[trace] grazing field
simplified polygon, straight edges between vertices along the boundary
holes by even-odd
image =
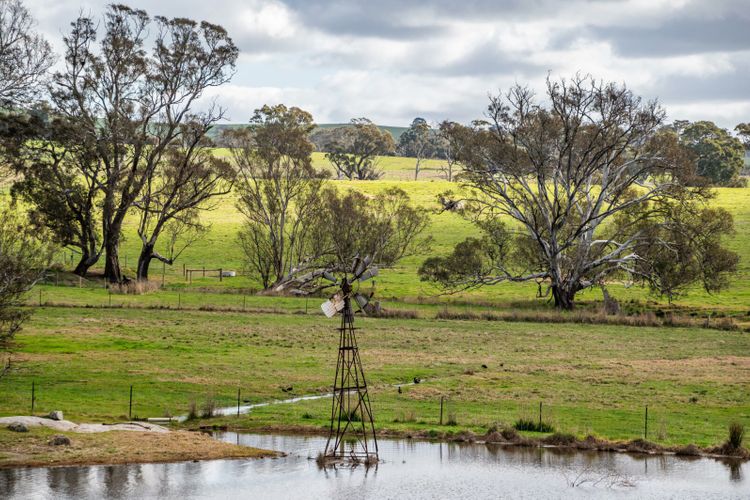
[[[203,214],[204,220],[212,225],[207,236],[186,250],[174,266],[165,268],[165,281],[170,287],[199,289],[205,291],[258,291],[259,283],[251,277],[243,276],[243,258],[235,237],[241,225],[241,217],[235,206],[234,195],[223,198],[214,209]],[[405,180],[411,178],[414,160],[410,158],[384,157],[380,161],[386,177],[378,181],[333,181],[339,189],[355,189],[372,195],[391,186],[397,186],[408,192],[414,203],[435,210],[429,232],[434,241],[431,254],[444,254],[450,252],[454,245],[468,236],[477,235],[477,229],[454,213],[438,213],[437,195],[449,190],[457,190],[457,184],[437,179],[437,170],[429,171],[417,182]],[[712,314],[731,314],[744,323],[750,316],[750,188],[719,188],[713,204],[727,209],[734,215],[736,233],[728,243],[729,247],[741,254],[739,272],[728,289],[719,294],[708,294],[696,286],[687,296],[679,298],[674,304],[689,309],[704,309]],[[441,290],[419,281],[417,271],[426,255],[407,257],[391,269],[385,270],[377,280],[377,294],[381,298],[411,301],[465,301],[471,303],[483,303],[501,307],[525,301],[525,307],[549,307],[547,299],[535,299],[537,288],[536,283],[516,284],[502,284],[448,297],[439,295]],[[134,275],[141,242],[135,232],[135,222],[132,218],[126,229],[126,236],[121,252],[121,259],[129,275]],[[666,305],[666,300],[651,296],[645,288],[627,287],[615,282],[610,284],[610,294],[622,301],[648,301],[658,305]],[[189,268],[221,269],[238,271],[240,276],[219,282],[215,273],[196,274],[189,288],[182,275],[183,264]],[[598,289],[579,294],[580,299],[586,301],[600,300],[602,294]],[[151,270],[151,279],[161,281],[162,265],[154,261]],[[71,252],[61,252],[58,258],[70,267]],[[314,162],[326,167],[327,162],[321,153],[315,153]],[[441,164],[439,160],[428,160],[428,168],[438,169]],[[227,154],[224,149],[217,154]]]
[[[592,433],[612,440],[642,437],[644,406],[649,405],[649,439],[665,444],[717,444],[724,440],[730,421],[750,422],[750,334],[693,328],[639,328],[616,326],[363,318],[359,340],[378,428],[400,431],[483,431],[495,423],[511,424],[520,417],[536,418],[540,401],[543,405],[543,419],[558,430],[583,435]],[[128,418],[129,386],[134,385],[133,414],[141,418],[185,414],[193,401],[199,410],[207,400],[233,407],[239,387],[243,401],[259,402],[330,391],[335,360],[337,320],[327,320],[317,313],[299,314],[42,307],[17,337],[9,371],[0,380],[0,415],[29,414],[32,381],[36,389],[35,413],[61,409],[70,420],[104,422]],[[263,407],[246,416],[213,420],[245,427],[302,426],[320,432],[330,415],[330,399]],[[444,421],[455,420],[455,426],[439,425],[439,397],[447,398]],[[410,383],[417,377],[422,383],[403,387],[401,394],[393,384]]]

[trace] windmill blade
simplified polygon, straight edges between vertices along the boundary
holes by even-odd
[[[360,282],[362,282],[370,279],[374,277],[378,276],[378,269],[377,267],[373,267],[369,269],[368,269],[363,273],[358,278]]]
[[[358,305],[360,309],[364,312],[366,307],[369,302],[369,298],[364,295],[360,293],[355,293],[354,298]]]
[[[357,264],[354,269],[353,273],[355,277],[355,279],[359,277],[365,271],[367,267],[366,260],[359,260]]]

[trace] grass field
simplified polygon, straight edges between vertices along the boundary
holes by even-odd
[[[549,309],[547,301],[535,299],[535,284],[505,284],[447,297],[418,280],[417,270],[426,255],[406,258],[394,268],[383,270],[377,281],[377,296],[389,310],[410,310],[418,319],[363,319],[360,341],[378,427],[395,431],[456,432],[463,430],[482,432],[495,423],[512,423],[521,416],[536,419],[540,401],[544,418],[560,431],[627,440],[642,436],[644,406],[649,405],[649,438],[664,444],[716,445],[725,439],[728,422],[738,420],[750,426],[750,336],[747,332],[692,328],[664,328],[522,322],[437,320],[437,311],[486,312]],[[335,358],[335,320],[326,320],[318,311],[320,300],[253,295],[259,283],[245,275],[223,280],[199,274],[190,285],[182,278],[182,267],[242,271],[242,258],[235,236],[242,222],[230,195],[203,216],[212,225],[208,236],[187,250],[172,269],[165,269],[165,288],[141,295],[110,295],[98,279],[80,281],[65,272],[55,272],[29,295],[29,303],[64,306],[39,308],[16,340],[10,368],[0,379],[0,415],[29,413],[32,381],[37,387],[36,413],[61,408],[71,420],[105,421],[127,417],[129,386],[134,385],[134,414],[143,417],[185,414],[190,404],[215,399],[222,407],[234,405],[238,387],[244,400],[256,402],[330,391]],[[730,315],[745,328],[750,324],[750,189],[718,189],[715,203],[733,212],[737,231],[728,245],[741,255],[740,270],[729,289],[717,296],[696,289],[676,303],[682,312],[698,317]],[[412,182],[413,159],[388,157],[380,161],[386,176],[377,182],[335,181],[337,188],[374,193],[395,185],[407,191],[416,204],[437,209],[436,195],[457,186],[439,178],[439,162],[430,162],[420,181]],[[232,419],[231,424],[246,427],[301,426],[320,431],[328,421],[330,399],[260,407],[250,415]],[[433,254],[443,254],[477,230],[454,213],[432,215]],[[665,303],[639,288],[629,288],[613,283],[609,291],[629,308],[665,309]],[[140,244],[131,218],[121,254],[129,275],[133,275]],[[438,426],[440,396],[447,397],[446,419],[454,416],[457,426]],[[426,382],[406,387],[400,395],[392,385],[412,381],[417,376]],[[597,301],[600,291],[581,293],[581,301]],[[161,267],[152,266],[152,280],[161,280]],[[314,162],[325,167],[325,157],[315,154]],[[70,253],[61,252],[59,260],[70,260]]]
[[[539,402],[543,402],[544,420],[553,424],[557,430],[618,440],[642,436],[644,406],[649,404],[649,439],[665,444],[716,444],[725,439],[728,422],[736,419],[750,425],[750,334],[685,328],[658,329],[609,326],[461,321],[364,319],[359,339],[378,428],[398,430],[482,431],[495,422],[510,423],[523,416],[536,418]],[[27,327],[18,335],[10,371],[0,381],[0,415],[29,413],[32,381],[36,386],[36,413],[59,409],[74,421],[108,421],[127,417],[129,386],[134,385],[134,414],[140,417],[186,414],[191,400],[199,405],[212,397],[222,406],[233,406],[239,387],[245,400],[256,402],[330,391],[335,360],[336,322],[314,314],[258,314],[221,312],[71,308],[39,308]],[[330,414],[330,399],[261,407],[248,416],[230,418],[233,424],[248,427],[287,425],[321,430]],[[447,397],[446,420],[453,415],[458,425],[438,427],[440,396]],[[392,384],[411,382],[417,376],[425,381],[405,388],[400,395]]]
[[[697,287],[686,296],[678,299],[675,304],[689,308],[699,308],[741,316],[750,314],[750,188],[734,189],[722,188],[717,190],[715,205],[727,208],[735,217],[736,233],[727,244],[741,255],[740,269],[727,291],[712,295]],[[474,302],[490,302],[500,306],[524,301],[534,303],[539,307],[548,307],[547,301],[535,299],[536,287],[535,283],[521,284],[503,284],[449,297],[438,297],[440,290],[418,280],[417,270],[427,256],[419,255],[404,259],[393,268],[384,271],[377,281],[377,295],[382,298],[405,300],[456,300]],[[165,269],[165,281],[173,287],[185,287],[181,267],[234,270],[242,273],[243,259],[236,238],[242,219],[234,204],[234,195],[221,200],[216,209],[203,214],[204,220],[212,225],[208,236],[188,248],[173,267]],[[437,171],[441,163],[437,160],[429,160],[428,167],[436,170],[427,171],[420,181],[410,181],[414,160],[409,158],[385,157],[380,160],[386,177],[378,181],[332,181],[340,189],[353,189],[372,194],[392,186],[398,186],[406,190],[416,204],[437,210],[436,198],[439,193],[457,188],[457,184],[438,179]],[[434,239],[431,254],[444,254],[450,252],[454,245],[468,236],[477,234],[476,229],[469,223],[454,213],[435,213],[429,232]],[[258,290],[259,285],[255,279],[243,276],[219,282],[210,272],[207,278],[198,277],[191,286],[208,292],[228,289]],[[140,244],[132,219],[127,227],[121,254],[122,260],[130,275],[134,274]],[[612,282],[610,292],[621,301],[636,300],[666,304],[665,300],[650,296],[647,290],[638,287],[628,288]],[[601,295],[599,289],[580,294],[581,300],[599,300]],[[161,280],[160,263],[154,263],[151,272],[152,279]],[[327,163],[322,154],[316,153],[313,160],[324,167]],[[62,252],[58,258],[70,265],[71,252]]]

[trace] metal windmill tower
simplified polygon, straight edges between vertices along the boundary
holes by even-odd
[[[378,461],[378,447],[373,418],[364,371],[362,365],[357,344],[353,301],[363,313],[371,297],[357,292],[359,284],[376,276],[378,272],[376,267],[369,268],[371,258],[362,259],[355,257],[352,272],[346,274],[338,280],[329,275],[324,277],[341,286],[339,291],[321,306],[328,318],[341,313],[341,321],[339,329],[339,345],[336,372],[334,382],[330,429],[323,458],[326,463],[361,463],[370,464]]]

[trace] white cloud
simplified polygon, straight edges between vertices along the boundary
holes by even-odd
[[[579,71],[599,78],[623,82],[648,98],[659,97],[673,117],[714,120],[727,128],[750,117],[748,103],[735,82],[750,77],[750,15],[743,0],[719,0],[707,3],[697,0],[555,1],[480,0],[462,3],[449,0],[418,1],[370,0],[335,2],[324,0],[162,0],[155,6],[148,0],[132,0],[127,3],[156,14],[204,19],[224,25],[242,50],[234,82],[207,94],[227,108],[232,121],[246,121],[253,109],[265,103],[283,102],[310,110],[319,122],[340,122],[362,115],[384,124],[408,124],[417,114],[432,120],[447,118],[465,120],[480,117],[487,104],[487,94],[520,82],[541,90],[548,71],[554,76],[569,76]],[[41,29],[61,50],[60,37],[79,11],[99,15],[110,0],[59,1],[25,0]]]

